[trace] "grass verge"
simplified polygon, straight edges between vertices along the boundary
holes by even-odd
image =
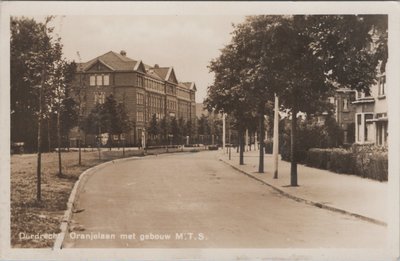
[[[60,233],[60,226],[64,213],[68,199],[75,182],[79,177],[81,173],[87,169],[104,162],[123,157],[122,150],[112,150],[114,151],[103,150],[101,153],[101,160],[99,160],[98,151],[82,151],[82,164],[78,166],[78,152],[62,152],[62,167],[63,177],[58,176],[58,153],[46,153],[42,154],[42,200],[39,204],[36,200],[36,162],[37,158],[36,154],[11,155],[11,203],[10,207],[11,215],[11,246],[15,248],[47,248],[53,246],[55,239],[42,237],[46,234]],[[145,156],[146,154],[141,150],[125,150],[125,157],[138,156]],[[147,154],[156,154],[165,153],[165,149],[157,149],[153,150],[149,150]],[[169,152],[178,152],[182,149],[171,149],[170,147]]]

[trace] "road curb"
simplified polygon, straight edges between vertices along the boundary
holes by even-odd
[[[53,245],[53,250],[61,250],[63,246],[63,242],[65,238],[72,215],[72,210],[74,206],[75,201],[79,191],[82,188],[89,177],[89,175],[98,170],[108,165],[113,164],[117,162],[121,162],[131,160],[135,160],[156,157],[159,155],[166,155],[186,153],[190,153],[192,152],[181,151],[179,152],[171,152],[141,156],[135,156],[124,158],[111,160],[97,165],[90,168],[81,173],[78,179],[75,183],[72,190],[67,203],[67,210],[65,210],[61,223],[60,228],[61,232],[58,235]]]
[[[379,220],[348,211],[334,207],[329,206],[325,204],[298,197],[291,194],[282,190],[275,186],[249,173],[233,165],[229,162],[222,158],[219,158],[219,160],[228,165],[239,172],[244,174],[249,177],[262,183],[262,184],[266,185],[270,187],[282,195],[298,202],[302,202],[313,206],[331,211],[358,218],[359,219],[375,224],[383,226],[387,226],[387,223],[380,220]]]
[[[84,184],[87,180],[89,178],[89,174],[106,166],[114,163],[119,162],[144,158],[144,157],[133,156],[131,157],[125,158],[112,160],[99,164],[88,169],[81,173],[78,179],[75,183],[72,190],[67,203],[67,210],[65,210],[64,215],[61,222],[60,228],[61,232],[58,235],[55,241],[53,246],[53,250],[58,250],[62,249],[64,239],[67,232],[68,226],[72,216],[72,210],[74,206],[75,201],[80,188],[82,188]],[[154,155],[149,155],[148,157]]]

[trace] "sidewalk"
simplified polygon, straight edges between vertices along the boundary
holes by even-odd
[[[244,153],[244,161],[245,165],[239,165],[239,154],[232,148],[230,161],[227,154],[220,151],[220,160],[245,173],[268,184],[287,196],[297,200],[304,201],[310,204],[353,215],[380,224],[387,224],[388,186],[387,182],[380,182],[351,175],[341,174],[315,168],[313,168],[298,164],[298,187],[290,187],[290,162],[279,160],[278,175],[278,179],[273,179],[273,159],[271,154],[265,154],[264,161],[264,173],[258,173],[259,151],[249,151]]]

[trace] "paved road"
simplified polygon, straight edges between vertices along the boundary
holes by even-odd
[[[97,247],[101,248],[112,247],[146,248],[151,247],[165,248],[186,247],[219,248],[272,248],[301,247],[314,248],[319,247],[360,248],[385,247],[387,228],[347,216],[293,201],[278,194],[268,187],[236,171],[217,160],[217,152],[192,153],[163,155],[118,163],[99,170],[89,178],[77,201],[77,208],[85,211],[73,215],[76,228],[83,227],[85,231],[75,231],[68,234],[63,247]],[[101,236],[106,239],[94,239]]]

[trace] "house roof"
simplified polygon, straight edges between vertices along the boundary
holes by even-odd
[[[109,68],[113,70],[120,71],[130,71],[134,70],[135,66],[138,62],[128,57],[122,55],[118,53],[111,51],[110,51],[89,61],[85,63],[79,64],[81,65],[77,68],[83,71],[89,70],[88,69],[98,62],[100,62]]]
[[[159,76],[153,69],[148,69],[147,71],[146,69],[146,74],[152,77],[153,78],[157,79],[158,80],[163,81],[164,79]]]
[[[81,72],[87,71],[93,66],[98,63],[102,64],[106,67],[113,71],[139,71],[145,73],[149,76],[155,79],[163,81],[178,82],[174,71],[173,67],[161,67],[157,65],[151,66],[144,63],[140,60],[134,60],[126,56],[119,53],[112,51],[106,53],[86,62],[82,63],[77,63],[77,70]],[[191,82],[184,82],[179,84],[180,86],[187,89],[196,91],[195,83]],[[126,52],[123,53],[126,54]]]
[[[169,80],[166,78],[168,74],[170,68],[168,67],[164,67],[154,68],[155,67],[151,68],[152,70],[164,80]]]
[[[184,82],[181,84],[185,85],[186,88],[192,90],[196,91],[196,87],[194,82]]]

